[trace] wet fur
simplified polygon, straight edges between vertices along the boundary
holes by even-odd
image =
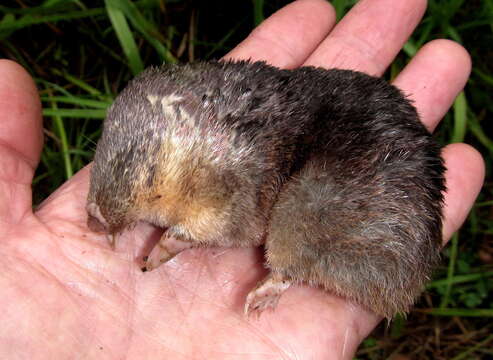
[[[119,96],[109,111],[95,156],[88,203],[96,202],[114,234],[137,220],[148,221],[197,246],[253,246],[265,241],[267,264],[272,272],[294,281],[321,286],[358,303],[389,319],[396,313],[408,311],[423,287],[439,257],[441,238],[441,216],[444,167],[440,155],[440,148],[420,122],[415,109],[399,90],[380,79],[354,71],[305,67],[293,70],[282,70],[257,62],[201,62],[187,65],[170,65],[150,68],[133,80]]]

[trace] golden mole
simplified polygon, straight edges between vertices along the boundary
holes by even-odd
[[[88,226],[93,230],[114,236],[140,220],[167,229],[145,262],[147,269],[152,270],[187,248],[212,246],[247,247],[265,244],[266,264],[269,274],[246,298],[245,314],[256,313],[275,307],[280,296],[292,284],[303,283],[324,288],[389,319],[397,313],[407,312],[419,295],[439,258],[442,236],[442,214],[444,183],[444,168],[439,146],[421,123],[414,107],[397,88],[378,78],[354,71],[305,67],[292,70],[282,70],[260,62],[210,62],[150,67],[128,84],[109,109],[95,155],[87,204]]]

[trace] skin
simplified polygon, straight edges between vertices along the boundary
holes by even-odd
[[[247,291],[265,275],[259,249],[202,249],[185,251],[152,273],[141,273],[137,260],[159,238],[159,231],[141,224],[120,239],[116,251],[111,250],[103,237],[90,233],[86,227],[85,201],[88,188],[88,168],[83,169],[54,193],[33,214],[31,184],[34,170],[39,160],[42,143],[40,103],[33,81],[19,65],[7,60],[0,60],[0,277],[2,320],[0,328],[0,358],[82,358],[114,359],[121,358],[203,359],[351,359],[359,344],[380,320],[374,315],[341,299],[313,288],[293,287],[286,292],[274,313],[266,312],[257,320],[246,321],[241,312]],[[426,5],[424,0],[362,0],[336,27],[333,8],[324,0],[299,0],[279,11],[261,25],[227,57],[261,59],[278,66],[293,68],[304,64],[355,69],[377,75],[384,71],[422,16]],[[462,47],[450,41],[436,40],[424,46],[394,82],[414,100],[425,124],[433,130],[467,80],[470,69],[470,58]],[[484,168],[481,156],[465,143],[446,146],[443,153],[448,169],[444,229],[444,242],[462,224],[483,182]]]

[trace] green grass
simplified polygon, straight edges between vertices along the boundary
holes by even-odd
[[[274,0],[256,0],[240,2],[196,2],[176,0],[114,0],[96,1],[70,0],[18,1],[10,0],[0,4],[0,56],[14,59],[24,66],[36,80],[43,105],[45,145],[34,183],[35,202],[39,203],[62,183],[91,160],[107,108],[126,82],[148,65],[202,59],[219,58],[245,37],[255,26],[288,1]],[[463,227],[444,251],[444,261],[417,307],[408,317],[397,319],[388,326],[382,325],[365,341],[357,355],[358,359],[383,359],[396,354],[407,354],[416,359],[479,359],[493,356],[493,339],[490,334],[493,330],[493,183],[492,179],[493,137],[492,117],[493,113],[493,0],[429,0],[429,8],[423,20],[385,76],[391,79],[398,73],[425,42],[438,38],[448,38],[460,42],[469,50],[473,59],[473,71],[466,88],[459,96],[435,135],[443,143],[468,142],[484,155],[487,171],[487,179],[477,203]],[[355,0],[333,0],[339,19],[354,4]]]

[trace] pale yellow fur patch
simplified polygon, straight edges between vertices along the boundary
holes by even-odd
[[[158,99],[158,96],[149,94],[147,97],[147,99],[153,107],[155,105]]]
[[[188,146],[175,135],[169,135],[163,142],[160,152],[157,156],[158,162],[154,183],[150,186],[144,186],[145,190],[137,193],[142,194],[137,201],[154,214],[158,214],[163,226],[174,226],[178,225],[188,233],[195,240],[204,243],[218,238],[227,222],[229,199],[228,194],[221,193],[221,184],[217,184],[208,169],[213,167],[206,158],[198,158],[204,150],[193,146]],[[145,183],[145,175],[141,179],[141,184]]]

